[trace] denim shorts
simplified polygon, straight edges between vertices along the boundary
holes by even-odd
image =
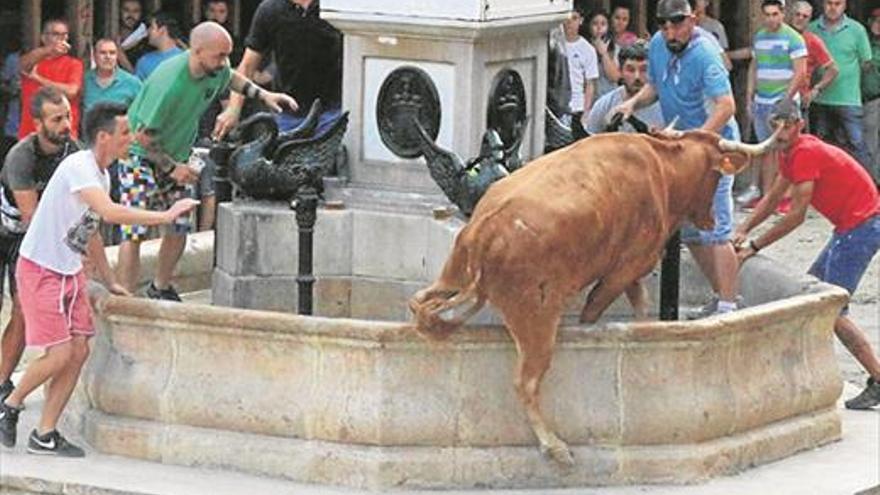
[[[839,286],[847,290],[850,294],[854,293],[870,262],[880,248],[880,214],[875,214],[854,228],[843,233],[834,233],[809,270],[809,274],[814,276],[825,282]]]
[[[735,177],[731,175],[722,175],[715,192],[712,208],[715,227],[711,230],[698,230],[690,221],[681,228],[681,242],[686,244],[707,245],[717,245],[729,242],[732,236],[733,228],[733,206],[732,189]]]
[[[774,130],[770,121],[771,113],[774,107],[774,104],[769,104],[753,102],[752,107],[753,124],[756,137],[758,141],[763,141],[767,139],[773,134]]]

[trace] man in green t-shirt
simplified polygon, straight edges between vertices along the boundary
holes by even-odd
[[[868,25],[870,33],[872,52],[872,63],[863,75],[862,84],[862,97],[865,110],[865,123],[866,143],[874,161],[874,170],[880,173],[880,6],[871,11],[868,21]]]
[[[871,61],[871,49],[866,30],[861,24],[845,15],[846,0],[824,0],[824,14],[810,24],[809,30],[819,36],[826,45],[839,69],[839,73],[832,83],[820,93],[811,106],[811,124],[815,123],[814,131],[822,138],[846,149],[867,169],[877,183],[880,177],[874,167],[864,137],[864,110],[862,105],[860,89],[862,70]]]
[[[227,87],[250,98],[259,98],[272,110],[280,112],[283,107],[296,111],[297,102],[288,95],[265,91],[243,76],[230,70],[228,58],[233,48],[232,40],[224,28],[213,22],[204,22],[194,28],[190,36],[191,49],[165,61],[152,73],[129,108],[128,119],[137,136],[137,142],[131,147],[131,159],[119,165],[119,200],[123,205],[161,210],[188,194],[187,186],[198,181],[198,172],[186,164],[197,135],[200,117],[217,95]],[[180,301],[171,281],[174,269],[185,247],[186,237],[192,226],[185,217],[163,232],[155,278],[146,291],[149,298]],[[120,226],[122,242],[120,246],[118,264],[118,279],[130,292],[135,290],[140,277],[139,246],[147,231],[145,225]]]

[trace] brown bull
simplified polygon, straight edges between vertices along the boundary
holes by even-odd
[[[660,137],[629,134],[598,135],[540,158],[492,186],[478,204],[468,224],[460,231],[438,281],[409,300],[419,332],[432,339],[445,338],[488,302],[502,315],[519,355],[514,385],[543,451],[562,464],[573,463],[568,448],[545,423],[539,405],[539,386],[551,360],[558,326],[566,299],[594,282],[581,314],[582,322],[595,323],[603,312],[624,290],[649,272],[658,263],[667,240],[686,218],[702,228],[712,228],[711,203],[721,173],[736,173],[747,165],[750,156],[765,151],[773,141],[751,146],[728,142],[709,132],[696,131]],[[439,314],[469,302],[473,304],[455,319],[443,320]]]

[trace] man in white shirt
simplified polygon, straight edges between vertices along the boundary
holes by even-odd
[[[21,245],[16,275],[21,306],[25,321],[26,345],[43,348],[45,353],[29,365],[17,388],[0,405],[0,444],[12,448],[16,442],[18,417],[25,397],[43,383],[49,383],[40,421],[29,437],[27,450],[31,453],[69,457],[83,457],[83,450],[67,441],[55,428],[78,379],[80,371],[89,354],[88,339],[95,334],[86,288],[82,257],[86,256],[112,293],[129,295],[117,282],[105,256],[103,242],[97,232],[101,219],[111,223],[132,223],[152,225],[170,223],[193,208],[198,202],[191,199],[180,200],[166,211],[156,212],[129,208],[112,202],[109,196],[109,177],[106,170],[115,160],[126,158],[133,138],[126,116],[126,107],[115,103],[103,102],[95,105],[86,116],[86,136],[88,148],[68,156],[58,167],[47,184]]]
[[[581,12],[577,10],[573,10],[563,24],[566,41],[566,49],[571,85],[571,100],[569,104],[572,129],[576,139],[586,136],[582,120],[585,115],[589,114],[595,92],[596,82],[599,76],[597,54],[591,44],[578,34],[584,18]]]

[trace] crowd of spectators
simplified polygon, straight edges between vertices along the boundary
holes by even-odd
[[[746,87],[739,90],[746,100],[737,102],[746,117],[738,123],[744,138],[759,140],[768,135],[767,116],[774,103],[783,97],[796,99],[808,115],[807,130],[846,149],[867,169],[876,182],[880,180],[880,158],[877,151],[878,109],[880,105],[877,83],[880,66],[876,56],[880,35],[877,31],[880,15],[876,9],[869,12],[864,24],[846,15],[847,0],[825,0],[816,13],[811,2],[804,0],[762,3],[762,17],[748,47],[732,48],[724,24],[709,15],[712,0],[689,0],[690,11],[696,20],[696,35],[706,37],[716,44],[725,68],[729,71],[734,61],[745,60],[750,64]],[[580,118],[581,123],[586,123],[592,105],[575,94],[591,94],[593,103],[621,83],[620,50],[639,39],[649,40],[649,33],[633,33],[630,2],[613,0],[611,13],[600,8],[589,12],[575,10],[566,26],[583,19],[578,23],[580,36],[587,41],[593,53],[588,53],[569,36],[569,47],[574,48],[569,73],[573,89],[569,115]],[[774,177],[776,165],[773,157],[768,160],[737,198],[737,204],[752,209]],[[780,212],[786,211],[788,203],[782,202]],[[584,75],[598,74],[584,80]],[[777,50],[784,46],[785,55]],[[595,66],[588,65],[595,58]]]

